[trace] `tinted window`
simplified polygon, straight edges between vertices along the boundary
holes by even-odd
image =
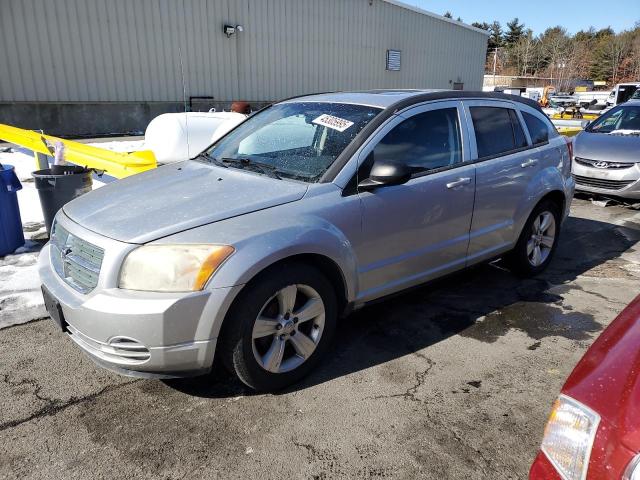
[[[516,148],[522,148],[528,146],[526,138],[522,126],[515,110],[509,110],[509,114],[511,119],[514,135],[514,139]]]
[[[547,124],[533,115],[525,112],[522,112],[528,130],[533,144],[534,145],[540,144],[548,142],[549,136],[549,132]]]
[[[422,170],[429,170],[449,166],[462,160],[460,129],[456,107],[425,112],[414,116],[402,122],[393,129],[378,143],[373,152],[375,160],[382,159],[404,163]]]
[[[481,158],[498,155],[515,149],[516,145],[509,109],[498,107],[471,107],[470,111],[474,127],[478,152],[478,158]]]

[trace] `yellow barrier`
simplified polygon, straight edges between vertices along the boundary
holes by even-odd
[[[583,114],[581,117],[577,118],[573,116],[569,113],[564,114],[562,113],[556,113],[551,115],[550,116],[551,119],[562,119],[569,120],[573,119],[580,120],[584,120],[591,121],[597,119],[599,116],[599,114],[595,114],[587,113]]]
[[[579,127],[557,127],[557,131],[561,134],[569,137],[574,136],[581,132],[583,129]]]
[[[157,164],[154,153],[150,150],[128,153],[114,152],[101,148],[44,134],[29,130],[22,129],[8,125],[0,124],[0,139],[15,144],[44,155],[53,155],[49,147],[58,142],[62,142],[65,148],[64,153],[65,160],[76,165],[84,166],[105,172],[112,177],[121,178],[155,168]]]

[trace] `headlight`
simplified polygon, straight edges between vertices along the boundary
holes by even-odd
[[[152,245],[139,247],[134,250],[126,257],[120,273],[119,287],[124,289],[169,292],[185,292],[202,290],[214,272],[234,251],[234,247],[223,245],[185,245]]]
[[[541,448],[563,479],[570,480],[582,480],[586,478],[591,450],[600,419],[599,415],[587,407],[567,396],[561,395],[555,403],[546,426]]]
[[[622,480],[640,480],[640,454],[637,454],[631,461],[627,467],[622,477]]]

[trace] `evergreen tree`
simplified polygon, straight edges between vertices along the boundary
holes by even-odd
[[[490,35],[488,41],[488,50],[493,50],[496,48],[503,46],[503,31],[500,22],[494,21],[489,28]]]
[[[447,18],[452,19],[452,15],[451,12],[447,11],[446,13],[445,11],[444,17]]]
[[[504,43],[508,46],[514,45],[523,37],[525,32],[525,28],[524,24],[520,23],[517,17],[507,23],[507,31],[504,37]]]
[[[489,31],[491,26],[486,22],[481,22],[483,23],[477,22],[473,22],[471,25],[474,27],[485,30]]]

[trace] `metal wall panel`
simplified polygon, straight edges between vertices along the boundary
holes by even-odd
[[[185,96],[214,96],[216,100],[242,99],[264,101],[310,92],[370,88],[451,88],[453,82],[463,81],[465,89],[481,89],[487,36],[473,29],[381,0],[0,0],[0,101],[77,102],[101,101],[124,102],[182,101]],[[401,71],[386,71],[386,52],[390,49],[402,51]],[[224,23],[244,25],[244,31],[228,39],[221,30]]]

